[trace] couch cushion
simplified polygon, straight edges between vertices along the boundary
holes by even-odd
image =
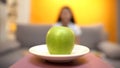
[[[97,48],[96,47],[96,46],[102,39],[102,37],[103,33],[102,35],[103,31],[103,25],[93,25],[95,26],[81,27],[82,33],[82,35],[80,37],[80,42],[81,44],[86,46],[90,48],[91,49]]]
[[[32,46],[41,44],[45,44],[45,40],[47,31],[51,28],[51,25],[17,25],[17,30],[16,35],[17,39],[21,44],[23,46],[31,47]]]

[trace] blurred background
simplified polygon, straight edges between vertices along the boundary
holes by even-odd
[[[119,12],[120,8],[119,7],[120,1],[118,0],[0,0],[0,62],[0,68],[7,68],[23,57],[24,57],[24,55],[28,54],[28,48],[30,48],[32,46],[45,43],[45,37],[46,33],[50,27],[57,22],[58,16],[62,7],[66,6],[70,7],[74,16],[76,21],[76,25],[77,25],[81,28],[82,32],[82,34],[80,38],[80,44],[82,44],[88,46],[94,54],[115,67],[116,68],[120,68],[120,33],[119,28],[120,30],[119,16],[120,18]]]

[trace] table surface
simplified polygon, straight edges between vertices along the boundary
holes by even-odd
[[[102,60],[91,53],[89,53],[71,62],[67,63],[52,63],[41,59],[31,54],[26,55],[25,57],[14,64],[9,68],[114,68],[112,66]]]

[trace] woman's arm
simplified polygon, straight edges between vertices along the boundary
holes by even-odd
[[[76,44],[80,44],[80,39],[81,31],[80,27],[76,26],[74,27],[75,37],[75,42]]]
[[[80,44],[80,35],[79,35],[75,37],[75,42],[76,44]]]

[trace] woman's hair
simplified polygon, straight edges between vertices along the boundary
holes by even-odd
[[[60,17],[63,10],[66,9],[70,12],[71,16],[70,22],[71,20],[72,23],[76,23],[75,22],[72,11],[71,10],[69,7],[63,7],[61,10],[57,20],[58,23],[59,21],[60,23],[61,19]]]

